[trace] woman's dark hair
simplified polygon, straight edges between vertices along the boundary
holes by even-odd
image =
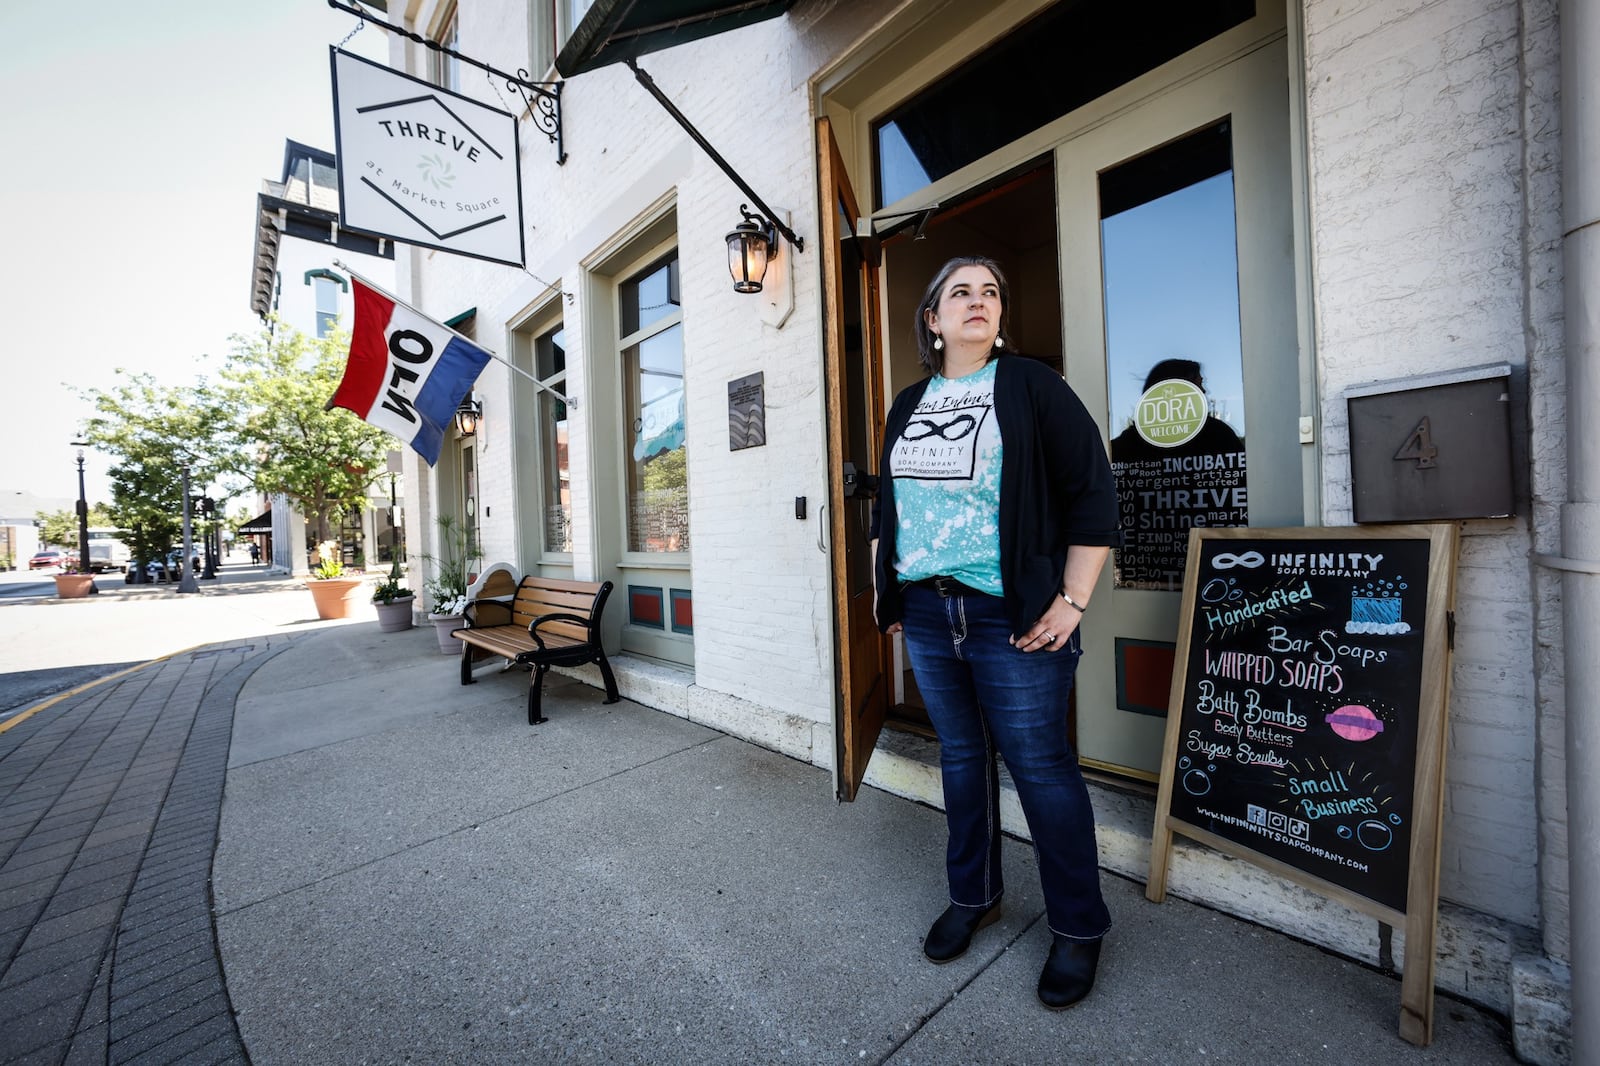
[[[1183,358],[1167,358],[1156,363],[1147,374],[1144,385],[1145,392],[1158,382],[1170,379],[1179,379],[1187,381],[1203,389],[1203,384],[1201,364],[1197,361]]]
[[[917,307],[915,315],[915,335],[920,363],[931,373],[942,374],[945,351],[933,347],[935,335],[926,323],[926,311],[937,309],[943,287],[955,271],[964,267],[975,266],[986,268],[994,277],[998,286],[1001,308],[997,347],[1011,348],[1008,325],[1009,303],[1009,286],[1004,274],[996,260],[981,256],[961,256],[953,258],[944,264],[930,283]]]

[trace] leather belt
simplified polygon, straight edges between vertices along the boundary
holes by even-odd
[[[989,595],[989,594],[965,584],[952,577],[939,575],[906,583],[910,585],[931,589],[944,598],[969,595]]]

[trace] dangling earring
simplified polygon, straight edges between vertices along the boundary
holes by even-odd
[[[944,347],[942,336],[936,334],[932,346],[935,351],[942,351]]]
[[[1002,336],[997,335],[994,344],[995,348],[1002,349],[1005,347],[1005,342]]]

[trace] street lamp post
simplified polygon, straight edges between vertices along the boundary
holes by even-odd
[[[78,479],[78,496],[76,507],[78,522],[78,564],[81,572],[92,572],[89,548],[88,525],[88,510],[85,485],[85,448],[89,442],[81,440],[75,440],[70,443],[78,449],[76,455]]]
[[[195,593],[200,590],[190,564],[193,548],[193,541],[190,494],[190,474],[188,465],[183,465],[182,472],[183,512],[182,517],[183,550],[179,566],[181,576],[179,593]]]
[[[201,512],[207,523],[207,528],[203,536],[204,549],[203,553],[204,569],[201,575],[202,580],[216,580],[219,547],[217,543],[217,524],[215,520],[215,502],[209,495],[201,499]]]

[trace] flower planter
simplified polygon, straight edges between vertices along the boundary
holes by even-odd
[[[341,619],[350,617],[364,599],[362,592],[363,580],[359,578],[311,579],[307,585],[313,597],[319,619]]]
[[[401,597],[389,602],[374,602],[381,632],[397,632],[412,628],[413,624],[412,608],[414,603],[414,596]]]
[[[450,635],[454,630],[462,627],[463,621],[462,616],[458,614],[448,615],[441,615],[430,613],[429,618],[434,625],[439,648],[442,654],[450,655],[459,654],[462,644]]]
[[[93,574],[61,574],[54,577],[58,595],[62,599],[75,598],[83,598],[89,596],[93,589]]]

